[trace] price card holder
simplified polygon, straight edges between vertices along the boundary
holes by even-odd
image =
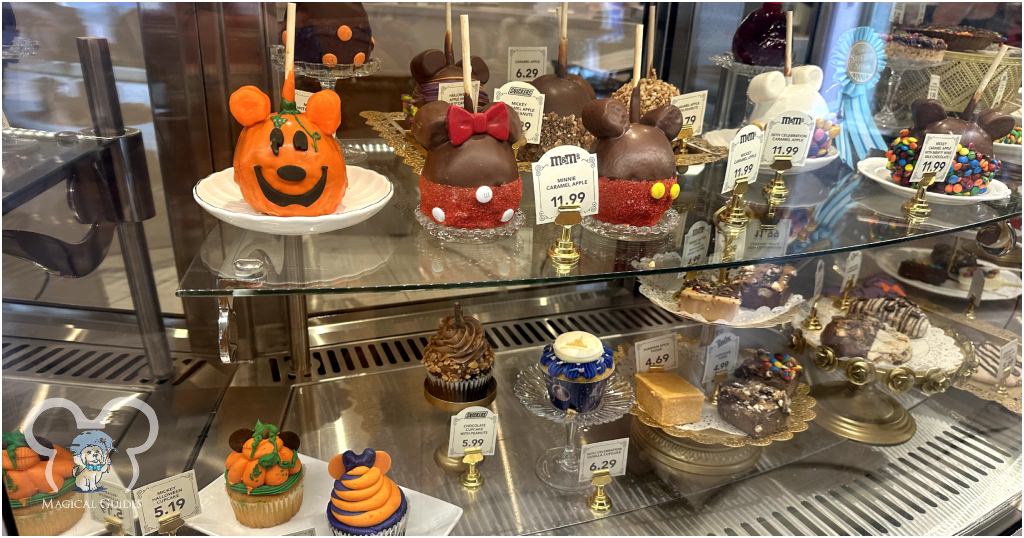
[[[842,278],[842,290],[846,289],[856,282],[859,277],[862,263],[862,252],[856,251],[848,254],[845,261],[837,269]]]
[[[699,91],[675,96],[670,99],[671,104],[677,107],[683,115],[683,121],[682,128],[691,127],[694,136],[702,134],[703,130],[703,122],[708,94],[707,90]]]
[[[463,84],[460,80],[459,82],[447,82],[439,83],[438,88],[438,100],[447,102],[450,104],[465,107],[464,102],[465,92]],[[472,87],[473,95],[479,95],[480,81],[472,81]]]
[[[536,144],[540,142],[545,96],[533,86],[524,82],[512,81],[495,90],[494,95],[494,102],[502,102],[515,110],[522,124],[525,138],[528,143]]]
[[[160,527],[160,518],[176,513],[185,520],[200,514],[202,509],[198,494],[199,490],[194,471],[190,470],[184,473],[178,474],[136,489],[132,492],[138,511],[140,525],[142,534],[150,534],[158,531]]]
[[[547,66],[547,47],[508,47],[508,81],[522,81],[526,82],[531,81],[542,75],[546,74]]]
[[[553,222],[558,213],[558,208],[563,205],[575,204],[580,206],[580,216],[595,215],[599,210],[597,156],[575,146],[564,145],[553,148],[545,153],[532,167],[533,172],[536,219],[537,225]]]
[[[711,261],[713,263],[718,263],[722,261],[722,257],[727,239],[720,229],[715,229],[715,243],[714,250]],[[745,259],[746,255],[745,251],[746,247],[746,240],[747,230],[746,228],[741,231],[736,240],[734,259]]]
[[[810,115],[795,111],[790,111],[782,114],[769,122],[764,134],[765,146],[762,152],[763,162],[771,164],[777,158],[789,158],[794,167],[803,165],[808,152],[815,125],[814,119]]]
[[[297,531],[286,534],[284,536],[316,536],[316,529],[311,527]]]
[[[710,394],[713,389],[713,382],[719,373],[730,373],[734,371],[738,361],[740,340],[738,336],[728,331],[721,331],[705,349],[705,363],[701,383],[706,394]]]
[[[587,482],[595,471],[607,469],[612,477],[625,475],[629,441],[628,437],[596,443],[583,444],[581,451],[579,470],[579,482]]]
[[[105,525],[108,516],[118,520],[125,535],[135,535],[135,511],[131,492],[111,479],[111,475],[107,475],[100,481],[101,489],[89,495],[89,506],[90,516],[93,520]]]
[[[937,74],[932,74],[929,78],[929,82],[927,92],[927,99],[938,99],[940,86],[941,76]]]
[[[467,448],[480,448],[483,455],[488,456],[493,455],[495,450],[497,429],[497,415],[487,408],[475,406],[467,408],[451,417],[450,434],[448,448],[448,456],[453,458],[462,456]]]
[[[697,221],[690,227],[689,231],[685,234],[682,252],[683,262],[683,266],[690,266],[704,264],[707,258],[711,235],[711,225],[705,221]]]
[[[1005,387],[1006,382],[1011,374],[1017,359],[1017,354],[1018,340],[1014,339],[1009,342],[1000,348],[999,357],[1000,357],[997,372],[997,385],[1001,387]]]
[[[816,300],[821,296],[823,289],[825,273],[825,267],[824,260],[819,259],[816,265],[814,285],[814,290],[812,302]]]
[[[746,233],[746,242],[743,252],[743,256],[754,259],[785,256],[792,223],[792,219],[780,219],[772,227],[762,226],[760,220],[752,219],[748,225]]]
[[[667,370],[675,369],[678,364],[678,358],[676,346],[676,336],[675,333],[635,342],[634,349],[636,360],[636,373],[648,372],[653,366]]]
[[[306,110],[306,106],[309,99],[313,94],[313,92],[295,89],[295,102],[297,110],[301,113],[304,113]]]
[[[746,179],[748,183],[753,184],[756,179],[763,148],[763,132],[755,125],[748,125],[740,130],[730,143],[730,147],[722,193],[731,192],[737,181],[741,179]]]
[[[955,134],[926,134],[918,152],[919,157],[911,175],[910,184],[918,183],[923,178],[925,173],[934,172],[937,181],[944,179],[955,157],[960,136]]]

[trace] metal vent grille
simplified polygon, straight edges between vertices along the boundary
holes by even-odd
[[[485,337],[495,353],[546,345],[560,334],[574,330],[582,330],[602,336],[621,335],[678,325],[680,319],[651,304],[642,304],[612,309],[570,313],[489,324],[485,328]],[[314,378],[324,378],[415,364],[421,360],[431,332],[422,333],[321,347],[311,350],[312,372]],[[272,358],[266,362],[267,376],[262,378],[277,382],[286,381],[291,359],[287,357],[282,359]]]
[[[95,383],[108,385],[155,386],[169,383],[175,385],[180,384],[207,366],[206,360],[190,357],[174,357],[175,375],[171,380],[154,380],[150,377],[145,355],[133,349],[123,348],[107,348],[70,342],[57,342],[9,337],[5,336],[2,343],[2,362],[0,366],[5,377],[18,377],[79,383]]]

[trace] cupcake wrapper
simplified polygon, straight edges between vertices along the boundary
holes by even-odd
[[[545,372],[545,380],[550,400],[555,407],[563,411],[572,409],[579,413],[586,413],[596,410],[600,405],[610,376],[594,381],[571,382],[553,377]]]
[[[276,526],[288,521],[298,512],[301,507],[303,496],[303,484],[304,480],[300,479],[289,491],[277,495],[257,496],[242,496],[229,491],[230,504],[239,523],[252,528],[266,528]]]
[[[396,524],[389,528],[383,530],[376,534],[368,535],[351,534],[339,529],[333,525],[329,525],[334,536],[404,536],[406,533],[406,525],[408,517],[408,510],[406,513]]]
[[[12,508],[17,533],[24,536],[51,536],[58,535],[68,530],[76,524],[84,515],[86,504],[82,494],[76,491],[71,491],[52,499],[53,503],[52,507],[47,507],[43,503],[21,508]]]
[[[482,399],[486,396],[487,388],[493,377],[491,370],[486,373],[473,379],[451,382],[442,380],[441,378],[430,373],[427,374],[427,387],[430,394],[439,399],[451,402],[470,402]]]

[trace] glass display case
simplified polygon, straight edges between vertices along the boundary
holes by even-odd
[[[9,534],[624,535],[1011,534],[1020,530],[1021,462],[1021,4],[873,3],[255,3],[23,4],[3,3],[3,412],[4,530]]]

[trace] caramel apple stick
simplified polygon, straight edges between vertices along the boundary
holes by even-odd
[[[636,27],[634,50],[633,83],[634,88],[640,84],[641,73],[642,55],[643,43],[644,25],[639,23]]]
[[[792,52],[793,30],[793,11],[786,11],[786,31],[785,54],[785,60],[784,75],[788,80],[792,75]]]
[[[477,108],[477,96],[473,95],[471,55],[470,51],[469,24],[468,15],[460,15],[461,43],[461,52],[463,67],[464,107],[471,112],[476,112]]]
[[[294,77],[294,56],[296,5],[295,3],[288,3],[286,14],[286,37],[284,67],[284,80],[282,86],[282,99],[295,102]]]
[[[452,65],[455,63],[455,59],[453,43],[452,24],[452,8],[450,2],[445,2],[445,27],[444,50],[446,60],[448,65]]]
[[[563,2],[559,12],[559,25],[560,29],[559,34],[560,35],[556,71],[556,75],[560,78],[564,78],[567,74],[567,66],[568,62],[567,57],[568,42],[567,37],[567,24],[568,2]]]
[[[1008,45],[1002,44],[982,80],[977,90],[965,108],[962,117],[969,119],[972,115],[984,92],[994,76],[996,71],[1001,63],[1008,50]]]
[[[654,41],[656,24],[656,13],[657,9],[656,4],[652,3],[650,6],[647,27],[647,57],[645,73],[646,73],[648,77],[654,77],[653,65],[655,45]]]

